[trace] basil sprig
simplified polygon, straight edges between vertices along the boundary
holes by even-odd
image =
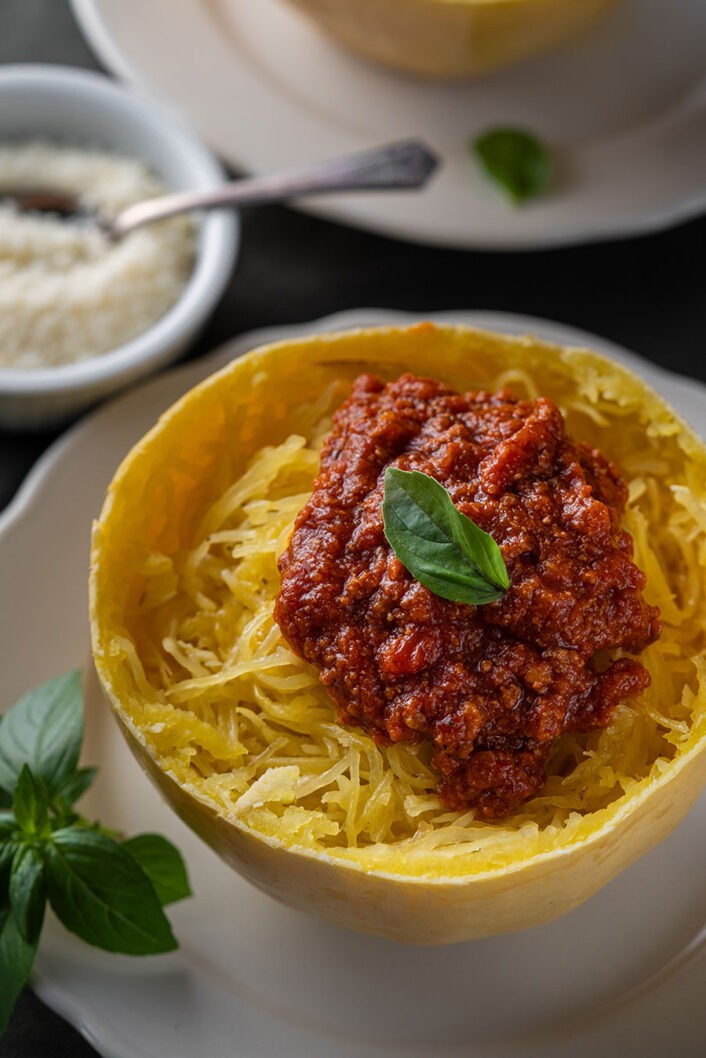
[[[474,154],[486,173],[503,189],[513,202],[519,204],[543,192],[551,179],[552,161],[547,148],[533,135],[525,130],[514,128],[497,128],[487,131],[473,140],[471,146]]]
[[[507,570],[499,548],[494,539],[455,507],[447,490],[433,478],[418,471],[407,472],[395,467],[388,467],[385,474],[383,509],[384,534],[395,554],[412,576],[436,595],[454,602],[479,605],[497,601],[510,586]]]
[[[73,807],[95,779],[96,769],[77,767],[83,739],[83,703],[79,670],[52,679],[23,696],[0,721],[0,1035],[4,1033],[20,992],[29,976],[39,942],[47,900],[65,927],[90,944],[111,952],[144,955],[173,951],[178,945],[162,907],[191,895],[181,854],[163,837],[152,833],[126,839],[79,814]]]

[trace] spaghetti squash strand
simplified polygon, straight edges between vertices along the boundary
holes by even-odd
[[[653,680],[642,701],[621,704],[605,731],[566,735],[554,749],[544,790],[496,827],[468,814],[445,811],[433,791],[437,778],[429,764],[429,747],[401,744],[376,746],[367,735],[338,723],[331,703],[314,670],[298,659],[284,642],[272,614],[278,583],[276,562],[316,472],[324,425],[312,423],[309,443],[300,435],[258,452],[246,472],[209,507],[186,554],[145,556],[140,573],[144,579],[141,657],[127,638],[115,641],[113,649],[123,652],[144,701],[157,711],[153,741],[163,759],[188,783],[190,769],[200,776],[201,790],[229,812],[252,782],[267,801],[248,815],[250,824],[287,843],[332,850],[350,859],[394,843],[421,862],[431,852],[487,865],[508,863],[514,846],[531,841],[539,852],[576,830],[586,812],[598,812],[632,791],[691,743],[695,724],[706,724],[705,591],[700,571],[706,563],[706,506],[670,464],[671,492],[660,484],[666,458],[659,444],[636,443],[626,522],[635,542],[635,562],[647,572],[649,601],[661,607],[666,626],[663,637],[642,654]],[[633,429],[628,409],[602,380],[587,373],[581,392],[563,402],[569,428],[602,430],[619,415],[626,431]],[[531,396],[537,392],[533,380],[516,369],[498,379]]]

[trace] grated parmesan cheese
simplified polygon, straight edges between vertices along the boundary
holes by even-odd
[[[111,218],[127,206],[168,190],[140,161],[102,151],[76,148],[40,142],[0,144],[0,367],[30,370],[78,362],[114,349],[147,330],[176,302],[193,268],[195,245],[194,223],[189,218],[176,218],[146,227],[112,245],[91,222],[62,218],[48,214],[19,212],[7,198],[3,203],[2,190],[48,188],[77,195],[92,210]]]

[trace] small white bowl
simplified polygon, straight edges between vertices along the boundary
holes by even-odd
[[[0,140],[42,138],[107,149],[143,160],[172,190],[205,189],[221,183],[226,177],[219,163],[177,115],[150,99],[92,72],[51,65],[11,65],[0,68]],[[0,426],[11,429],[31,429],[56,425],[98,400],[176,359],[195,338],[222,294],[231,276],[239,241],[239,226],[236,214],[228,209],[205,214],[199,223],[195,266],[188,282],[174,306],[149,329],[118,348],[78,363],[28,371],[0,368]]]

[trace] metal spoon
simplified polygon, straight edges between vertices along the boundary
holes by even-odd
[[[439,163],[439,158],[428,148],[416,140],[404,140],[293,172],[240,179],[210,190],[171,193],[129,206],[112,220],[92,211],[78,197],[46,187],[0,190],[0,198],[10,199],[18,210],[54,213],[66,218],[94,222],[109,239],[116,241],[144,225],[196,209],[209,209],[226,206],[244,206],[268,204],[305,196],[359,190],[413,189],[423,187]]]

